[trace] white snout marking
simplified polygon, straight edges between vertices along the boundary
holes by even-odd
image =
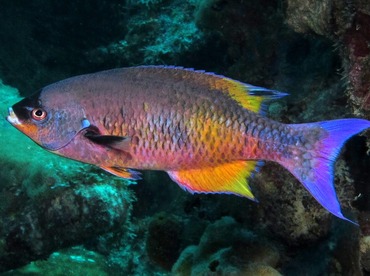
[[[21,123],[18,119],[16,115],[11,107],[9,107],[8,110],[9,116],[6,117],[7,121],[13,125],[20,125]]]

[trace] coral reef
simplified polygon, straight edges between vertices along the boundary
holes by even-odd
[[[330,228],[330,220],[332,216],[325,211],[292,176],[279,166],[274,164],[270,164],[265,168],[271,172],[267,175],[263,174],[256,176],[256,182],[255,186],[257,191],[258,198],[261,203],[258,207],[258,218],[263,220],[263,226],[270,230],[276,236],[281,238],[288,244],[297,246],[298,245],[309,244],[327,235]],[[277,177],[285,179],[285,181],[276,182]]]
[[[73,247],[71,248],[55,252],[46,260],[36,261],[20,269],[3,273],[2,275],[10,276],[14,275],[43,275],[47,276],[62,275],[80,275],[103,276],[109,276],[108,269],[104,256],[92,251],[89,251],[81,247]]]
[[[271,242],[261,241],[261,238],[245,229],[240,225],[231,217],[223,217],[223,218],[208,226],[204,232],[198,246],[193,245],[186,248],[181,254],[178,260],[172,268],[172,272],[176,275],[249,275],[247,273],[251,273],[250,275],[282,275],[273,268],[277,266],[280,258],[280,254],[278,250]],[[263,272],[267,274],[258,274]]]
[[[362,212],[359,219],[361,228],[359,229],[361,230],[359,240],[359,248],[360,262],[362,267],[365,272],[364,275],[366,275],[366,273],[370,273],[370,216],[369,212]]]
[[[331,220],[335,219],[315,201],[304,188],[301,184],[296,181],[289,173],[279,166],[275,164],[268,164],[256,178],[253,186],[261,204],[258,207],[258,218],[263,220],[262,226],[272,231],[274,235],[278,236],[291,245],[298,245],[311,244],[319,239],[327,236],[331,227]],[[351,202],[354,197],[354,190],[353,181],[348,172],[348,168],[343,160],[339,160],[336,165],[336,179],[338,196],[342,206],[348,212],[348,216],[351,217],[351,212],[356,213],[351,204]],[[286,179],[283,181],[276,182],[277,178]],[[269,174],[264,174],[265,169],[269,171]]]
[[[287,22],[293,27],[295,31],[303,33],[309,33],[313,32],[319,35],[324,36],[332,40],[337,46],[342,58],[343,66],[343,76],[348,83],[347,90],[351,98],[355,114],[369,116],[363,111],[369,111],[370,107],[370,83],[369,79],[370,73],[370,51],[369,47],[370,37],[370,31],[369,27],[370,17],[370,5],[364,1],[305,1],[289,0],[287,3]]]
[[[107,45],[103,45],[88,53],[91,57],[91,61],[99,63],[103,60],[110,59],[115,59],[128,65],[147,64],[177,64],[182,56],[196,49],[202,44],[203,33],[196,27],[193,17],[196,1],[128,1],[127,8],[130,12],[130,16],[126,26],[128,30],[120,41]],[[102,58],[94,61],[97,56]]]
[[[360,249],[361,261],[361,265],[366,272],[369,273],[370,271],[370,236],[362,236],[360,240]]]
[[[131,198],[124,185],[104,184],[95,184],[91,186],[76,183],[68,187],[61,187],[45,191],[27,200],[27,195],[15,195],[13,200],[6,206],[1,206],[7,210],[2,210],[3,216],[1,222],[0,238],[1,242],[0,269],[2,271],[21,266],[33,260],[45,258],[56,250],[73,245],[80,244],[96,236],[107,232],[116,231],[124,225],[129,215]],[[19,164],[14,164],[15,169]]]

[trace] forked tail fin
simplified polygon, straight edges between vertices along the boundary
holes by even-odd
[[[304,133],[311,133],[318,129],[324,130],[318,141],[308,142],[301,147],[296,156],[279,162],[291,172],[299,180],[321,205],[334,215],[342,219],[355,223],[348,219],[342,214],[334,187],[334,164],[341,148],[347,139],[356,134],[370,127],[370,121],[359,119],[342,119],[340,120],[326,121],[308,124],[296,125],[290,125],[295,128],[305,129]]]

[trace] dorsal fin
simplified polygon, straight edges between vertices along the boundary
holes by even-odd
[[[275,90],[271,90],[266,88],[255,86],[224,77],[218,79],[214,84],[216,89],[219,89],[225,93],[227,93],[243,107],[253,112],[263,115],[267,112],[268,102],[275,99],[278,99],[289,94],[281,92]]]
[[[166,72],[170,74],[171,78],[180,76],[184,78],[186,74],[190,74],[192,80],[204,85],[211,89],[215,89],[227,94],[236,101],[243,107],[253,112],[263,115],[267,112],[268,101],[278,99],[289,94],[261,87],[255,86],[231,79],[225,76],[200,70],[195,70],[191,68],[187,68],[172,66],[139,66],[138,68],[149,70],[159,70],[156,72]]]

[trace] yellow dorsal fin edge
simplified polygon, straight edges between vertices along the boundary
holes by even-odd
[[[273,90],[244,83],[237,81],[225,77],[221,78],[220,76],[211,86],[212,88],[220,90],[223,92],[228,94],[244,108],[256,113],[263,113],[267,110],[264,110],[264,104],[271,100],[280,98],[286,96],[287,94]]]

